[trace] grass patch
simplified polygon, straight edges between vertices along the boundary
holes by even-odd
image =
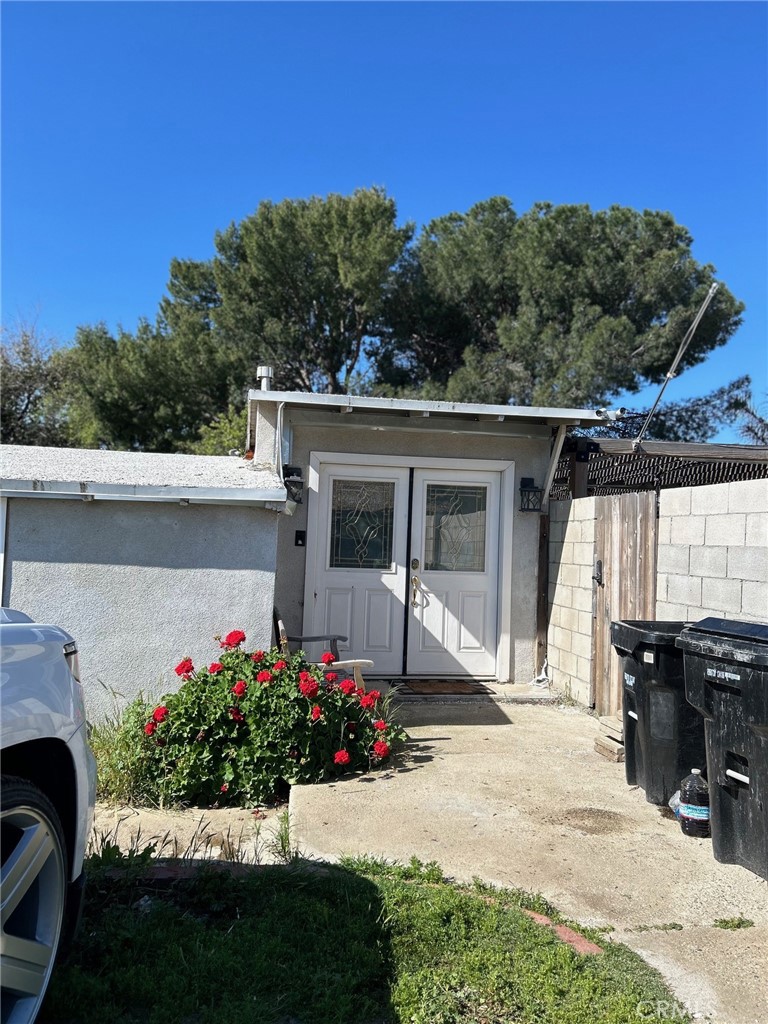
[[[155,806],[158,802],[154,799],[152,766],[146,750],[135,742],[134,734],[139,734],[144,724],[144,716],[140,714],[138,702],[134,702],[123,712],[115,711],[109,718],[89,726],[89,742],[97,763],[97,798],[110,803],[137,806]]]
[[[444,879],[437,863],[394,865],[370,858],[348,859],[336,867],[297,861],[234,874],[203,865],[195,876],[164,883],[148,880],[148,858],[138,851],[123,866],[112,845],[91,857],[85,916],[75,945],[57,970],[39,1022],[43,1024],[316,1024],[637,1024],[639,1003],[674,1007],[675,1002],[657,974],[629,949],[582,928],[605,945],[603,955],[581,956],[522,912],[528,907],[559,920],[556,910],[534,894],[483,885],[457,886]],[[653,1019],[680,1022],[680,1015]]]
[[[741,916],[731,918],[718,919],[714,921],[714,927],[730,930],[749,928],[754,926],[754,922]]]

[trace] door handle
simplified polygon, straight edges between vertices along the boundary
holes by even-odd
[[[417,606],[417,596],[418,592],[419,580],[418,576],[414,575],[411,579],[411,583],[413,588],[412,601],[412,606],[415,607]]]

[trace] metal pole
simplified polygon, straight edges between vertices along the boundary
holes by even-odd
[[[652,408],[648,414],[637,437],[633,443],[633,450],[638,451],[644,435],[659,404],[668,383],[676,374],[677,368],[705,312],[719,286],[716,281],[711,286],[694,320],[683,339],[670,369],[667,373],[661,388]]]

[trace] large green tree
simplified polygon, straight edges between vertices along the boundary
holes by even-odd
[[[65,404],[66,400],[66,374],[64,361],[53,342],[42,336],[34,323],[20,322],[3,329],[0,347],[0,438],[3,443],[14,444],[65,446],[69,441]]]
[[[72,349],[63,353],[3,352],[3,370],[10,384],[3,406],[4,438],[28,437],[30,443],[66,443],[167,451],[216,451],[238,446],[247,387],[255,385],[258,364],[272,364],[280,389],[341,393],[369,388],[378,393],[517,405],[598,406],[662,380],[714,277],[714,268],[693,259],[690,235],[667,213],[614,207],[594,213],[588,206],[539,204],[519,217],[506,197],[495,197],[430,222],[414,241],[412,226],[397,226],[395,202],[380,188],[340,195],[261,203],[253,214],[216,235],[210,261],[172,260],[167,291],[155,322],[142,321],[135,333],[110,333],[103,324],[79,328]],[[734,412],[726,388],[696,401],[660,409],[653,426],[654,435],[705,439]],[[734,334],[743,306],[721,284],[678,370],[697,364]]]
[[[215,235],[216,256],[208,263],[174,261],[162,316],[176,330],[194,331],[193,324],[214,334],[218,345],[228,352],[242,382],[254,385],[257,364],[273,364],[281,388],[344,393],[359,374],[364,348],[379,330],[388,279],[412,235],[411,226],[397,227],[395,202],[378,188],[356,190],[352,195],[261,203],[253,215]]]
[[[697,263],[691,255],[691,236],[666,213],[615,207],[594,213],[588,206],[537,205],[518,218],[507,200],[497,197],[473,206],[467,213],[438,218],[429,224],[414,246],[415,276],[422,275],[424,289],[459,317],[468,343],[460,353],[456,346],[446,346],[443,368],[445,397],[454,400],[477,400],[524,405],[576,406],[603,405],[624,391],[633,392],[662,380],[713,279],[714,267]],[[726,342],[739,325],[743,306],[721,284],[681,364],[681,370],[701,362],[713,348]],[[381,384],[394,380],[397,368],[420,363],[423,330],[416,319],[399,323],[386,339],[386,359],[380,362]]]
[[[68,409],[68,429],[74,443],[84,447],[104,446],[121,449],[139,448],[155,451],[185,450],[197,440],[201,427],[211,422],[226,408],[231,396],[230,366],[211,336],[200,329],[174,333],[161,321],[156,324],[141,321],[135,334],[121,330],[113,336],[104,324],[78,328],[74,345],[66,354],[70,394]]]

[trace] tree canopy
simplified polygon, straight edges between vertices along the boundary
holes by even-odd
[[[0,433],[3,443],[57,446],[66,446],[69,440],[66,418],[60,394],[63,378],[62,362],[51,341],[41,336],[35,324],[19,322],[3,331],[0,353],[0,368],[2,384],[0,391]]]
[[[215,236],[216,255],[209,264],[173,261],[168,299],[161,306],[166,322],[178,328],[187,316],[205,326],[232,355],[242,377],[254,382],[258,363],[272,364],[283,389],[346,392],[360,366],[365,340],[375,334],[379,326],[387,281],[412,235],[412,227],[397,228],[395,203],[381,189],[358,190],[351,195],[261,203],[255,213]]]
[[[443,369],[446,397],[455,400],[482,400],[504,403],[572,407],[592,404],[603,405],[624,391],[636,392],[649,383],[661,382],[714,277],[714,267],[698,264],[690,254],[691,237],[669,214],[616,207],[593,213],[588,206],[557,206],[538,204],[518,219],[507,200],[497,198],[476,205],[465,215],[454,214],[433,221],[415,243],[415,255],[426,291],[462,317],[467,347],[449,349]],[[712,349],[725,343],[741,322],[742,305],[721,285],[684,358],[681,369],[701,362]],[[405,323],[388,339],[389,366],[422,364],[423,332],[409,334]]]
[[[50,353],[4,345],[3,440],[172,451],[214,451],[231,443],[241,423],[245,396],[260,363],[272,364],[279,389],[370,393],[504,404],[595,407],[662,380],[714,277],[715,269],[692,258],[690,234],[669,213],[614,206],[601,212],[584,205],[537,204],[519,216],[508,199],[498,196],[431,221],[417,235],[412,225],[398,226],[395,202],[379,187],[342,195],[260,203],[253,214],[215,234],[213,256],[207,261],[174,259],[155,321],[142,320],[135,332],[110,333],[104,324],[81,326],[70,349]],[[740,399],[731,401],[728,385],[694,402],[663,406],[651,429],[655,436],[704,439],[749,406],[748,379],[729,386]],[[712,350],[726,343],[740,323],[743,306],[722,282],[681,362],[680,371],[703,361]]]

